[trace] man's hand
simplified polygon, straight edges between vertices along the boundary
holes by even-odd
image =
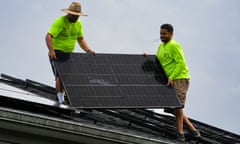
[[[173,87],[173,80],[169,79],[168,80],[167,86],[172,87]]]
[[[143,55],[145,57],[147,57],[147,53],[145,51]]]
[[[95,56],[96,54],[96,52],[90,49],[86,52]]]
[[[49,50],[49,51],[48,55],[50,59],[56,59],[56,55],[54,50]]]

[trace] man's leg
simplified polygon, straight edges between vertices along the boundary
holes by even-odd
[[[181,141],[185,141],[185,138],[183,128],[183,120],[184,114],[183,113],[183,109],[179,108],[181,109],[176,109],[176,121],[177,135],[177,139]]]
[[[183,114],[183,120],[186,125],[188,128],[189,129],[192,131],[196,131],[196,129],[193,125],[188,118],[188,117],[185,116],[185,114]]]
[[[196,129],[185,114],[184,113],[183,111],[183,121],[186,125],[188,128],[189,129],[193,131],[197,130]],[[177,119],[176,113],[177,111],[177,110],[169,108],[168,109],[164,109],[164,112],[174,114],[172,115],[176,116]]]
[[[64,96],[64,90],[59,76],[57,76],[56,79],[56,88],[57,96],[59,103],[63,103],[65,101]]]
[[[191,135],[196,138],[200,138],[201,136],[200,132],[197,130],[187,117],[183,114],[183,120],[186,125],[191,132]]]
[[[183,134],[183,115],[184,117],[183,110],[181,109],[176,109],[176,121],[177,131],[182,134]]]

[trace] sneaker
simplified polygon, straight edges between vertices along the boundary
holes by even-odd
[[[201,136],[200,132],[197,130],[193,131],[192,130],[191,135],[195,138],[200,138]]]
[[[177,140],[183,142],[185,141],[185,135],[181,133],[178,132],[177,135]]]
[[[61,104],[59,101],[59,105],[60,104],[66,105],[66,101],[62,101]]]

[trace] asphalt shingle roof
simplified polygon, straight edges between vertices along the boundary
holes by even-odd
[[[166,114],[160,114],[148,109],[77,109],[70,107],[60,107],[56,105],[47,105],[39,103],[31,102],[10,98],[0,93],[1,108],[0,119],[3,119],[7,114],[14,113],[20,117],[22,116],[22,122],[26,121],[23,116],[30,116],[36,121],[31,121],[30,123],[40,122],[41,125],[43,122],[46,127],[51,127],[55,124],[55,127],[62,128],[68,131],[76,132],[82,132],[85,130],[88,135],[96,136],[105,139],[111,139],[120,140],[124,143],[180,143],[175,140],[175,119],[173,116]],[[200,130],[202,137],[201,139],[192,139],[186,130],[187,139],[186,144],[191,144],[195,143],[202,144],[240,144],[240,136],[236,134],[206,124],[193,119],[190,119],[196,127]],[[50,86],[30,80],[23,80],[2,74],[0,81],[1,84],[12,86],[48,99],[54,102],[55,100],[55,89]],[[26,113],[21,113],[10,111],[12,109],[25,112]],[[50,123],[51,119],[55,121],[55,123]],[[106,136],[101,136],[102,133]],[[11,103],[15,101],[14,105]],[[9,112],[5,109],[9,109]],[[21,119],[17,120],[21,122]]]

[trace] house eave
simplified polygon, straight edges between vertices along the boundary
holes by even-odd
[[[94,125],[76,122],[59,118],[46,116],[33,113],[6,108],[0,107],[0,129],[5,130],[9,130],[14,131],[20,133],[25,133],[33,135],[36,135],[44,137],[66,141],[70,141],[76,143],[81,143],[102,144],[100,143],[109,144],[126,144],[131,143],[138,144],[166,144],[173,143],[168,140],[156,139],[146,137],[127,133],[113,130],[111,130]]]

